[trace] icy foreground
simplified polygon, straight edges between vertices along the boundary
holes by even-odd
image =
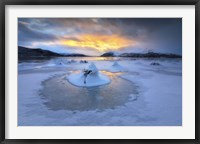
[[[70,126],[79,126],[77,125],[86,126],[114,126],[112,125],[121,126],[182,126],[182,64],[181,60],[145,60],[141,59],[135,60],[123,60],[118,61],[118,64],[127,70],[115,79],[123,79],[133,83],[136,85],[139,92],[137,96],[130,93],[128,96],[129,100],[122,105],[113,108],[109,108],[102,110],[97,109],[84,111],[77,110],[73,111],[60,108],[56,110],[51,109],[44,104],[48,102],[48,99],[41,98],[40,91],[43,87],[42,82],[50,78],[62,74],[71,73],[71,71],[81,70],[89,66],[94,61],[97,67],[98,67],[99,71],[120,72],[120,69],[113,70],[114,61],[110,60],[104,60],[100,61],[90,60],[88,64],[73,63],[60,65],[56,65],[52,60],[39,63],[20,63],[18,66],[19,70],[18,81],[18,125],[21,126]],[[161,65],[151,65],[152,62],[156,62]],[[128,90],[124,88],[120,90],[122,95],[124,91]],[[81,99],[77,99],[78,103]],[[115,90],[114,86],[112,90]],[[100,101],[102,99],[96,99]]]
[[[87,71],[85,70],[80,73],[76,74],[72,74],[67,77],[68,81],[74,85],[79,86],[87,86],[85,87],[97,86],[104,85],[110,83],[110,79],[105,75],[101,74],[97,68],[94,63],[91,63],[87,69]],[[87,75],[84,74],[88,71],[91,72]]]

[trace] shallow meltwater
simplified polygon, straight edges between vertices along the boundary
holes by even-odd
[[[134,84],[130,82],[119,77],[122,73],[113,73],[106,71],[100,71],[103,73],[107,75],[111,80],[112,81],[108,84],[99,86],[91,87],[81,87],[75,86],[69,83],[66,78],[67,74],[63,75],[58,75],[46,80],[46,81],[42,82],[42,84],[43,88],[41,89],[40,94],[45,101],[44,103],[48,108],[49,109],[54,110],[58,110],[85,111],[98,109],[99,110],[109,109],[109,108],[113,109],[118,106],[124,105],[127,102],[133,100],[137,100],[136,98],[138,94],[137,86]]]

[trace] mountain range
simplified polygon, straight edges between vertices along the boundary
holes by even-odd
[[[69,54],[62,54],[53,52],[48,50],[44,50],[39,48],[28,48],[20,46],[18,46],[18,59],[21,60],[32,60],[45,59],[49,59],[53,57],[90,57],[87,55],[75,53]],[[145,53],[126,53],[116,54],[113,52],[107,52],[103,54],[102,53],[101,57],[125,57],[142,58],[162,58],[160,57],[167,58],[181,58],[182,56],[174,54],[167,54],[151,52]]]
[[[39,48],[28,48],[20,46],[18,46],[18,59],[21,60],[27,60],[42,59],[49,59],[53,57],[85,57],[88,55],[80,54],[62,54],[53,52],[48,50],[44,50]]]
[[[173,54],[169,54],[157,53],[153,52],[141,53],[126,53],[118,54],[118,55],[112,52],[109,52],[102,54],[101,57],[127,57],[142,58],[162,58],[160,57],[165,58],[182,58],[182,57],[181,55]]]

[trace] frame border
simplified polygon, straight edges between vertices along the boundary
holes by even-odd
[[[45,144],[43,143],[54,144],[60,143],[77,144],[83,143],[92,144],[99,144],[106,143],[104,144],[117,143],[130,144],[134,143],[141,144],[148,144],[146,143],[158,144],[162,143],[166,144],[170,143],[171,144],[196,144],[200,143],[200,137],[199,133],[200,127],[200,103],[198,86],[199,84],[199,78],[198,74],[200,69],[199,63],[200,59],[200,50],[199,52],[200,46],[200,0],[122,0],[124,1],[117,0],[113,1],[109,0],[80,0],[59,0],[53,1],[55,0],[0,0],[0,9],[1,13],[0,18],[0,26],[1,24],[0,33],[0,47],[1,45],[0,52],[0,86],[0,127],[0,143],[6,144],[6,143],[10,144],[11,143],[17,144],[26,143],[32,143]],[[120,140],[112,139],[25,139],[5,139],[5,94],[6,96],[5,89],[6,82],[5,79],[5,9],[6,5],[195,5],[195,139],[118,139]]]

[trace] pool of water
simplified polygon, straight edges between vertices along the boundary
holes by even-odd
[[[49,109],[54,110],[59,110],[84,111],[93,110],[95,109],[102,110],[111,108],[112,109],[116,108],[116,106],[120,106],[131,100],[130,97],[137,96],[138,94],[138,88],[135,84],[123,79],[118,76],[122,74],[123,73],[113,73],[106,71],[100,71],[103,73],[107,75],[108,75],[112,82],[106,85],[91,87],[78,87],[73,85],[68,82],[66,78],[67,74],[55,76],[43,82],[42,83],[43,88],[41,89],[40,94],[43,99],[45,99],[45,103],[44,103]]]

